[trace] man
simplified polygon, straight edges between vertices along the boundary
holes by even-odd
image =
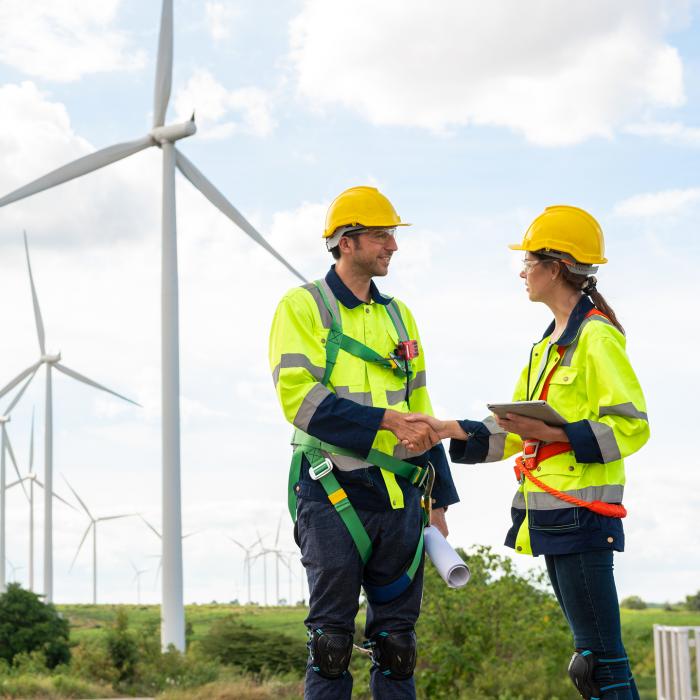
[[[324,279],[289,291],[280,302],[273,321],[270,342],[270,363],[276,390],[286,418],[295,426],[294,453],[290,475],[290,512],[297,518],[295,532],[310,586],[310,612],[305,622],[309,631],[309,661],[306,674],[305,699],[351,699],[352,677],[348,670],[361,585],[368,600],[365,633],[373,661],[370,683],[374,699],[415,698],[413,672],[416,661],[415,626],[421,603],[423,566],[422,529],[428,519],[446,535],[445,509],[459,500],[439,438],[427,424],[406,421],[408,410],[433,413],[426,388],[425,361],[415,321],[404,303],[380,294],[372,279],[387,275],[392,255],[397,251],[396,226],[405,226],[389,201],[374,187],[355,187],[342,192],[329,207],[323,237],[336,262]],[[404,445],[410,443],[419,451],[410,453]]]

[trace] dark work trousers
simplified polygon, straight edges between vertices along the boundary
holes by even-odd
[[[403,574],[415,554],[421,523],[419,493],[416,489],[414,498],[405,498],[405,508],[380,512],[357,510],[358,514],[373,544],[373,552],[366,568],[343,521],[330,503],[298,499],[298,531],[303,563],[307,573],[310,595],[310,611],[305,623],[309,629],[331,627],[354,633],[363,576],[376,583],[389,583]],[[423,568],[422,563],[409,587],[399,598],[384,604],[367,604],[365,635],[368,639],[381,632],[399,632],[413,630],[419,614],[422,594]],[[326,679],[312,669],[310,662],[306,669],[305,700],[351,700],[353,678],[349,671],[339,680]],[[370,686],[374,700],[412,700],[416,697],[414,679],[391,680],[372,666],[370,673]]]
[[[599,660],[594,672],[594,678],[601,691],[601,700],[639,700],[639,696],[630,668],[629,661],[619,661],[627,658],[622,640],[618,599],[613,573],[613,550],[604,550],[562,555],[546,555],[545,559],[550,579],[556,596],[573,633],[576,650],[590,650]]]

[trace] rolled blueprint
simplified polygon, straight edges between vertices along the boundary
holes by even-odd
[[[470,577],[469,568],[436,527],[427,526],[424,531],[425,550],[439,574],[450,588],[460,588],[466,585]]]

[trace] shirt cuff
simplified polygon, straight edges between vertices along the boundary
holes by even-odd
[[[592,429],[590,421],[586,420],[582,420],[566,424],[562,426],[571,444],[577,462],[582,463],[603,463],[603,459],[598,442]]]
[[[453,462],[473,464],[481,463],[486,461],[489,449],[489,440],[491,433],[483,422],[466,420],[457,421],[461,427],[469,436],[468,440],[464,440],[453,438],[450,442],[450,457]]]

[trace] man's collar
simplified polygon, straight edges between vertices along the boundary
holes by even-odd
[[[343,282],[335,270],[335,265],[332,265],[325,278],[334,295],[342,305],[349,309],[353,309],[365,302],[357,298],[347,286]],[[373,301],[383,305],[388,305],[392,298],[382,295],[377,288],[374,281],[370,281],[370,294]]]
[[[588,312],[595,307],[587,295],[583,295],[577,303],[571,313],[565,330],[557,341],[557,345],[562,346],[567,346],[571,344],[578,334],[580,327]],[[542,337],[542,340],[551,335],[555,327],[555,321],[552,321]]]

